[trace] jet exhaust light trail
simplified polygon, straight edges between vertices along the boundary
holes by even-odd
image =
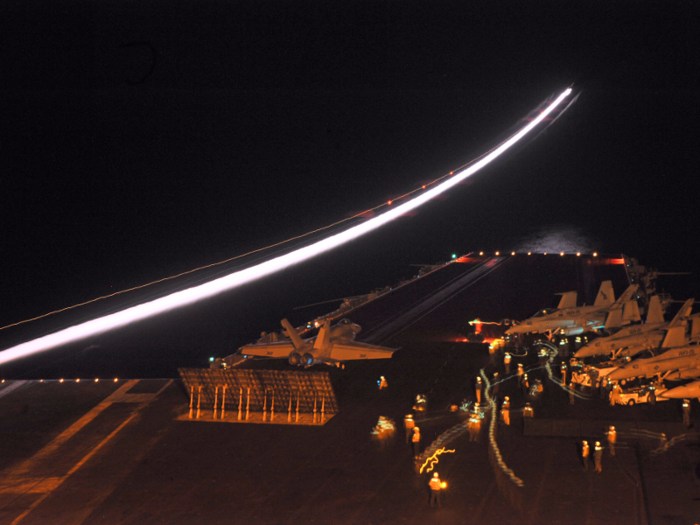
[[[356,226],[289,253],[211,281],[135,306],[17,345],[0,352],[0,364],[93,336],[185,306],[189,305],[267,276],[331,250],[372,231],[415,209],[450,189],[491,163],[527,135],[562,103],[573,90],[569,88],[563,92],[544,110],[526,126],[477,161],[460,171],[452,172],[450,178],[405,203],[394,206],[384,213]]]

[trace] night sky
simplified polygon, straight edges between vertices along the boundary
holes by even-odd
[[[2,239],[2,287],[1,326],[248,252],[332,223],[409,191],[479,156],[527,121],[522,120],[572,83],[578,100],[546,130],[441,199],[365,238],[280,275],[159,318],[3,367],[0,376],[30,377],[62,373],[169,375],[179,366],[203,365],[208,355],[228,355],[286,316],[298,324],[332,308],[293,310],[297,306],[364,293],[413,275],[416,263],[434,263],[473,250],[508,250],[528,246],[533,238],[548,235],[569,246],[630,255],[663,271],[697,271],[700,261],[697,176],[700,172],[700,64],[700,9],[697,2],[317,2],[107,1],[95,2],[5,2],[0,5],[0,163]],[[0,333],[0,349],[237,267],[236,263]],[[680,300],[700,293],[699,277],[669,277],[661,283]]]

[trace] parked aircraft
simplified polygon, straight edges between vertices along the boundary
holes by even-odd
[[[599,337],[581,348],[574,354],[576,358],[592,357],[598,355],[613,354],[613,358],[630,357],[647,349],[651,350],[658,349],[664,340],[667,330],[675,326],[685,325],[685,318],[690,315],[694,299],[687,300],[670,323],[664,321],[660,300],[658,296],[652,296],[649,303],[646,323],[628,326],[622,328],[614,334],[606,337]]]
[[[557,334],[567,336],[579,335],[585,332],[603,329],[611,311],[620,309],[618,313],[624,316],[623,307],[627,302],[632,301],[639,285],[631,285],[616,302],[614,298],[614,293],[611,281],[604,281],[601,285],[593,306],[587,306],[575,307],[577,296],[576,292],[569,292],[563,293],[559,305],[556,309],[544,309],[525,321],[508,329],[505,334],[538,333]],[[629,319],[619,318],[618,322],[624,324],[641,319],[637,308],[636,315]]]
[[[635,378],[650,378],[658,375],[661,379],[665,379],[671,372],[678,371],[678,379],[696,377],[700,376],[700,345],[686,345],[673,348],[655,357],[635,360],[618,368],[607,376],[612,381],[620,381]],[[669,334],[678,328],[684,327],[677,327],[669,330]]]
[[[283,319],[281,323],[290,341],[249,344],[240,348],[240,353],[247,356],[262,356],[274,358],[287,358],[290,364],[308,367],[317,364],[322,363],[340,367],[344,361],[372,359],[382,359],[391,358],[395,350],[390,348],[362,343],[353,340],[361,330],[361,326],[344,319],[331,328],[330,320],[326,320],[320,328],[316,337],[303,340],[287,319]]]

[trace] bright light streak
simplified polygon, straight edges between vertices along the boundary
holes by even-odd
[[[436,450],[434,454],[428,458],[425,462],[421,467],[419,472],[422,474],[424,469],[430,462],[430,467],[425,472],[431,472],[439,461],[438,456],[444,453],[455,453],[455,450],[447,450],[443,447]]]
[[[0,353],[0,364],[31,355],[35,353],[80,340],[194,303],[259,279],[304,261],[342,245],[374,230],[415,209],[460,183],[492,162],[517,143],[548,116],[572,91],[569,87],[555,99],[540,115],[514,135],[474,163],[460,171],[449,173],[453,176],[435,187],[400,205],[396,206],[382,214],[361,224],[307,246],[286,254],[206,283],[187,289],[111,314],[14,346]]]

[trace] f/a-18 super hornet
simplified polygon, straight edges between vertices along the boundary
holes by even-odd
[[[331,328],[330,320],[326,320],[321,326],[316,337],[307,339],[302,339],[296,329],[284,318],[281,322],[289,341],[249,344],[240,348],[240,353],[246,356],[258,356],[288,359],[290,364],[308,367],[320,363],[341,367],[344,361],[391,358],[395,350],[385,347],[361,343],[354,340],[356,336],[361,330],[361,326],[344,319]]]
[[[616,302],[611,281],[603,281],[593,306],[576,306],[577,298],[577,292],[568,292],[560,294],[562,298],[556,309],[545,309],[540,311],[532,317],[508,329],[505,333],[510,334],[541,333],[552,335],[572,336],[609,327],[613,325],[620,326],[635,321],[641,321],[638,308],[628,307],[626,314],[624,307],[628,302],[632,301],[639,285],[630,285]]]
[[[695,345],[674,348],[658,356],[644,359],[638,359],[618,368],[607,376],[612,381],[623,381],[634,378],[652,378],[657,375],[661,379],[666,379],[671,372],[676,372],[673,379],[687,379],[700,376],[700,346]]]
[[[654,357],[634,360],[618,368],[607,376],[612,381],[619,381],[634,378],[650,378],[658,375],[660,379],[679,380],[700,377],[700,345],[696,344],[700,337],[700,317],[694,316],[691,320],[691,330],[690,337],[685,337],[686,326],[676,326],[668,330],[662,346],[670,349]],[[695,344],[688,344],[689,340]]]
[[[600,355],[612,354],[614,358],[631,357],[646,350],[654,350],[659,349],[666,336],[669,329],[686,325],[686,318],[690,315],[694,299],[690,299],[685,302],[671,322],[664,322],[660,298],[656,295],[650,298],[647,315],[646,323],[633,325],[624,327],[612,335],[605,337],[599,337],[581,348],[574,354],[576,358],[590,357]]]

